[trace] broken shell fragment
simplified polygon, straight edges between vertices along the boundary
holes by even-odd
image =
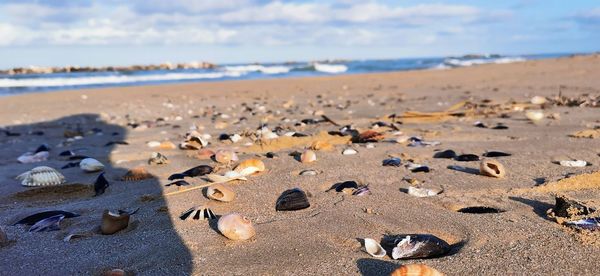
[[[310,204],[308,200],[307,196],[305,192],[298,188],[295,188],[284,191],[277,200],[276,205],[276,211],[291,211],[304,209],[310,207]]]
[[[300,156],[300,161],[303,163],[310,163],[316,161],[317,158],[315,152],[311,150],[305,150]]]
[[[179,218],[182,220],[188,221],[193,220],[209,220],[216,219],[217,217],[213,212],[212,210],[208,208],[196,207],[192,207],[181,214]]]
[[[58,215],[53,216],[40,220],[30,227],[29,232],[36,232],[53,231],[60,230],[60,228],[59,224],[65,217],[66,216],[62,214],[58,214]]]
[[[207,165],[199,165],[201,166],[194,167],[187,170],[181,173],[177,173],[170,176],[169,176],[168,180],[171,180],[182,179],[186,177],[193,177],[206,175],[212,173],[213,169],[213,168]]]
[[[385,166],[392,166],[399,167],[401,164],[401,159],[399,158],[394,158],[396,157],[392,158],[391,158],[383,160],[382,165]]]
[[[103,194],[105,192],[106,188],[108,188],[110,184],[109,183],[104,176],[104,172],[97,177],[97,178],[94,184],[95,197],[96,196]]]
[[[536,122],[542,120],[545,116],[543,112],[542,111],[538,111],[530,110],[525,113],[526,118],[532,121],[532,122]]]
[[[403,265],[391,273],[390,276],[444,276],[444,274],[435,269],[423,264],[406,264],[408,265]]]
[[[450,245],[445,241],[433,235],[427,234],[414,234],[410,235],[400,235],[386,236],[382,241],[382,246],[385,248],[390,248],[392,252],[392,259],[406,259],[429,258],[444,255],[450,251]]]
[[[209,149],[200,149],[192,156],[194,157],[201,160],[205,160],[209,159],[215,155],[215,152]]]
[[[221,217],[218,222],[218,230],[226,237],[232,240],[246,240],[252,238],[256,234],[251,222],[248,218],[244,217],[237,213],[231,213]]]
[[[211,199],[224,202],[229,202],[234,200],[235,198],[235,193],[232,189],[225,185],[221,184],[215,184],[208,187],[207,186],[206,194],[209,199]]]
[[[80,161],[79,165],[80,169],[81,169],[85,172],[91,173],[100,171],[104,169],[104,165],[102,163],[95,159],[91,158],[85,158]]]
[[[480,174],[482,175],[499,178],[503,178],[504,177],[506,172],[504,167],[502,164],[495,160],[491,159],[483,159],[480,164]]]
[[[352,148],[347,148],[342,151],[343,156],[344,155],[353,155],[358,153],[359,152]]]
[[[443,190],[441,189],[433,189],[423,188],[412,186],[411,185],[408,189],[407,193],[410,195],[417,197],[429,197],[437,195],[443,192]]]
[[[263,162],[261,160],[257,159],[248,159],[238,164],[234,170],[244,176],[252,175],[253,174],[264,171],[265,170],[265,166]]]
[[[480,160],[479,156],[475,154],[461,154],[463,155],[459,155],[454,158],[457,161],[463,162],[478,161]]]
[[[563,161],[559,161],[559,163],[561,166],[568,167],[585,167],[587,164],[587,162],[583,160],[561,160]]]
[[[383,247],[376,241],[370,238],[365,238],[364,241],[364,245],[365,251],[369,254],[374,257],[380,258],[384,257],[387,253]]]
[[[105,235],[111,235],[126,228],[129,224],[130,214],[125,212],[120,214],[118,213],[113,213],[107,210],[104,210],[102,217],[101,229],[101,233]]]
[[[239,180],[246,181],[247,179],[245,176],[235,171],[229,171],[224,174],[225,175],[214,174],[210,174],[206,175],[206,178],[210,181],[214,183],[223,183],[235,180]]]
[[[235,162],[239,160],[238,157],[235,152],[228,150],[220,150],[215,153],[214,158],[216,162],[224,164],[227,164],[231,162]]]
[[[304,176],[314,176],[319,174],[319,171],[311,169],[306,169],[308,170],[304,170],[299,173],[299,175]]]
[[[24,186],[49,186],[60,185],[65,183],[65,177],[61,173],[54,169],[50,167],[44,166],[39,166],[16,177],[16,179],[21,180],[21,184]]]
[[[546,103],[547,101],[545,97],[539,96],[535,96],[531,98],[531,103],[536,105],[540,105]]]
[[[19,224],[32,225],[44,219],[55,216],[59,215],[63,215],[66,218],[70,218],[77,217],[80,215],[75,213],[59,210],[54,210],[52,211],[46,211],[33,214],[26,217],[12,224],[13,226]]]
[[[17,158],[18,162],[25,164],[45,161],[47,160],[49,156],[49,152],[47,151],[39,151],[41,152],[33,153],[29,152],[25,153]]]
[[[330,143],[325,141],[321,141],[317,140],[311,144],[310,149],[320,151],[328,151],[333,150],[334,146]]]
[[[153,152],[151,155],[150,159],[148,160],[148,164],[153,165],[157,165],[168,164],[169,162],[169,161],[166,156],[158,152]]]
[[[142,180],[154,178],[154,176],[148,172],[145,168],[141,167],[137,167],[129,170],[121,177],[122,182],[123,181],[140,181]]]

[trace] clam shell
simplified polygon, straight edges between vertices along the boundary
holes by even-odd
[[[390,276],[443,276],[444,274],[435,269],[423,264],[408,264],[402,266],[391,273]]]
[[[216,152],[214,156],[215,159],[218,163],[227,164],[231,162],[235,162],[239,160],[239,159],[236,153],[232,151],[228,150],[220,150]]]
[[[79,166],[83,171],[88,172],[96,172],[100,171],[104,169],[104,165],[102,163],[95,159],[91,158],[85,158],[80,161]]]
[[[166,156],[158,152],[153,152],[151,155],[151,156],[148,161],[148,164],[153,165],[157,165],[168,164],[169,162],[169,161]]]
[[[245,176],[264,171],[265,167],[264,163],[260,160],[256,159],[249,159],[242,162],[237,166],[236,165],[235,171]]]
[[[177,148],[175,144],[173,142],[169,141],[162,141],[157,147],[160,149],[175,149]]]
[[[50,167],[44,166],[40,166],[35,168],[16,177],[19,181],[20,179],[23,186],[48,186],[59,185],[65,183],[65,177],[61,173],[54,169]]]
[[[480,160],[479,156],[474,154],[461,154],[463,155],[459,155],[454,158],[457,161],[463,162],[478,161]]]
[[[308,200],[307,196],[305,192],[298,188],[295,188],[284,191],[277,200],[276,205],[276,211],[291,211],[304,209],[310,207],[310,204]]]
[[[377,142],[384,139],[384,135],[376,131],[371,130],[367,130],[359,134],[358,136],[354,137],[353,142],[358,143]]]
[[[429,258],[444,255],[450,251],[450,245],[445,241],[433,235],[425,234],[415,234],[413,235],[400,235],[383,237],[382,246],[385,248],[391,248],[393,259],[406,259]]]
[[[535,96],[531,98],[531,103],[537,105],[539,105],[543,104],[547,102],[547,99],[545,97],[539,96]]]
[[[353,155],[358,153],[359,152],[352,148],[347,148],[342,151],[343,156],[344,155]]]
[[[411,186],[410,186],[407,193],[410,195],[417,197],[429,197],[434,196],[439,194],[444,190],[440,189],[432,189],[422,188]]]
[[[26,217],[12,224],[13,226],[19,224],[32,225],[36,223],[41,220],[54,216],[58,215],[62,215],[66,218],[78,217],[80,215],[78,214],[60,210],[53,210],[51,211],[46,211],[33,214]]]
[[[148,172],[145,168],[141,167],[137,167],[129,170],[121,177],[121,181],[137,181],[154,178],[154,176]]]
[[[115,214],[106,210],[104,210],[102,217],[101,229],[101,233],[105,235],[111,235],[126,228],[129,224],[130,214],[128,213],[119,214]]]
[[[307,150],[303,152],[300,157],[300,161],[303,163],[310,163],[316,161],[317,158],[315,152],[311,150]]]
[[[308,170],[304,170],[299,173],[299,175],[304,176],[314,176],[319,174],[319,171],[311,169],[306,169]]]
[[[25,164],[45,161],[47,160],[49,156],[49,152],[47,151],[39,151],[41,152],[33,153],[27,152],[17,158],[18,162]]]
[[[192,207],[184,212],[180,215],[180,219],[183,220],[189,221],[194,220],[209,220],[218,218],[216,216],[211,209],[207,208],[197,207]]]
[[[374,257],[380,258],[384,257],[387,253],[383,247],[376,241],[373,239],[369,238],[365,238],[364,241],[364,245],[365,251],[369,254]]]
[[[559,163],[561,166],[570,167],[585,167],[587,164],[587,162],[583,160],[561,160],[563,161],[559,161]]]
[[[503,178],[504,177],[506,173],[505,169],[503,165],[497,161],[492,159],[483,159],[480,164],[480,172],[482,175],[499,178]]]
[[[246,240],[252,238],[256,234],[251,222],[248,218],[244,217],[237,213],[231,213],[221,217],[218,222],[218,230],[226,237],[232,240]]]
[[[225,202],[229,202],[234,200],[235,198],[235,193],[232,189],[225,185],[221,184],[216,184],[209,186],[206,191],[206,194],[208,198],[219,201]]]
[[[530,110],[525,113],[526,118],[534,122],[542,120],[544,117],[544,113],[541,111],[536,111]]]

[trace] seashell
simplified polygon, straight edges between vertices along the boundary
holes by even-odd
[[[130,214],[125,212],[126,213],[119,213],[115,214],[107,210],[104,210],[102,217],[101,229],[101,233],[105,235],[111,235],[126,228],[129,224]]]
[[[29,232],[36,232],[53,231],[60,230],[60,228],[59,224],[65,217],[66,216],[62,214],[58,214],[41,220],[37,222],[30,227]]]
[[[600,230],[600,218],[585,218],[587,219],[583,219],[575,221],[571,221],[565,222],[565,225],[580,229],[590,230],[593,231]]]
[[[365,251],[369,254],[374,257],[380,258],[384,257],[387,253],[383,247],[376,241],[370,238],[365,238],[364,241],[364,245]]]
[[[500,178],[504,177],[506,172],[503,165],[497,161],[492,159],[483,159],[480,164],[480,174],[487,176],[493,177]]]
[[[559,161],[559,163],[561,166],[570,167],[585,167],[587,164],[587,162],[583,160],[561,160],[563,161]]]
[[[314,141],[310,147],[310,149],[315,150],[329,151],[333,150],[334,146],[330,143],[325,141],[321,141],[317,140],[318,141]]]
[[[24,186],[50,186],[59,185],[65,183],[65,177],[61,173],[54,169],[50,167],[44,166],[39,166],[16,177],[16,179],[21,180],[21,184]]]
[[[347,148],[342,151],[343,156],[344,155],[353,155],[358,153],[359,152],[352,148]]]
[[[198,150],[202,148],[202,145],[199,143],[195,141],[186,141],[179,144],[179,148],[185,150]]]
[[[49,156],[49,152],[47,151],[39,151],[41,152],[33,153],[27,152],[17,158],[17,161],[24,164],[40,162],[45,161],[47,160]]]
[[[530,110],[525,113],[526,118],[534,122],[536,122],[542,120],[545,116],[543,112],[541,111],[536,111]]]
[[[97,172],[102,170],[104,169],[104,165],[102,163],[95,159],[91,158],[85,158],[80,161],[79,166],[82,170],[89,173],[93,172]]]
[[[254,229],[250,220],[236,213],[231,213],[221,217],[218,222],[218,230],[226,237],[232,240],[246,240],[252,238],[256,234]]]
[[[264,171],[265,170],[265,166],[263,162],[261,160],[257,159],[250,159],[243,161],[239,164],[238,164],[234,170],[244,176],[252,175],[252,174]]]
[[[401,164],[401,159],[399,158],[394,158],[396,157],[392,158],[391,158],[383,160],[382,165],[385,166],[392,166],[399,167]]]
[[[483,153],[482,156],[487,157],[503,157],[510,156],[513,154],[497,151],[490,151]]]
[[[478,155],[472,154],[461,154],[463,155],[459,155],[454,158],[457,161],[464,162],[475,161],[479,161],[480,159]]]
[[[407,193],[410,195],[417,197],[428,197],[437,195],[443,192],[443,189],[430,189],[411,186],[408,189]]]
[[[22,224],[29,225],[33,225],[38,222],[44,219],[55,216],[59,215],[63,215],[66,218],[70,218],[77,217],[80,215],[78,214],[60,210],[54,210],[52,211],[46,211],[38,213],[33,214],[22,219],[11,225],[17,225]]]
[[[452,150],[444,150],[446,151],[436,152],[433,156],[433,158],[448,159],[452,159],[456,157],[458,155]]]
[[[406,259],[429,258],[444,255],[450,251],[450,245],[445,241],[433,235],[427,234],[412,234],[410,235],[397,235],[384,237],[381,245],[385,248],[391,248],[393,259]]]
[[[68,151],[64,151],[60,153],[59,154],[60,157],[69,157],[77,155],[72,151],[70,150],[66,150]]]
[[[191,184],[184,180],[177,180],[177,181],[164,185],[167,186],[172,186],[174,185],[178,187],[183,186],[188,186]]]
[[[169,141],[162,141],[158,146],[159,149],[166,149],[164,150],[176,149],[177,147],[173,142]]]
[[[370,149],[375,148],[375,144],[371,143],[367,143],[365,146],[365,148]]]
[[[192,207],[186,211],[181,214],[179,218],[182,220],[187,220],[185,221],[194,220],[209,220],[216,219],[217,217],[211,209],[207,208],[196,207]]]
[[[245,176],[235,171],[229,171],[224,174],[225,175],[214,174],[210,174],[206,175],[206,178],[210,181],[214,183],[223,183],[235,180],[241,180],[246,181],[247,179]]]
[[[441,144],[439,141],[426,141],[421,138],[422,137],[413,136],[408,139],[409,143],[408,146],[411,147],[420,147],[435,146]]]
[[[541,105],[547,102],[547,99],[545,97],[539,96],[535,96],[531,98],[531,103],[535,105]]]
[[[391,273],[390,276],[444,276],[444,274],[435,269],[423,264],[406,264],[408,265],[403,265]]]
[[[82,233],[73,233],[69,234],[63,238],[64,243],[65,242],[68,242],[72,240],[80,238],[90,237],[94,234],[90,232],[84,232]]]
[[[488,126],[482,122],[481,121],[477,121],[472,125],[479,128],[488,128]]]
[[[104,176],[104,172],[97,177],[97,178],[94,185],[95,196],[97,196],[102,194],[105,192],[106,188],[108,188],[110,184],[109,183]]]
[[[334,190],[337,192],[341,192],[350,193],[355,192],[353,191],[359,188],[359,187],[358,183],[354,181],[346,181],[338,183],[337,183],[331,186],[327,191]]]
[[[412,172],[429,172],[430,170],[428,166],[423,165],[415,163],[409,162],[410,163],[406,164],[406,168],[410,170]]]
[[[213,169],[213,168],[207,165],[199,165],[201,166],[194,167],[185,171],[182,173],[177,173],[172,175],[167,179],[170,180],[182,179],[185,177],[192,177],[201,176],[212,173]]]
[[[201,160],[205,160],[209,159],[216,154],[215,153],[215,152],[209,149],[199,149],[194,156],[196,158]]]
[[[305,150],[300,156],[300,161],[303,163],[309,163],[313,162],[317,160],[316,154],[314,151],[310,150]]]
[[[359,134],[358,136],[354,137],[352,142],[357,143],[377,142],[384,139],[384,138],[383,134],[373,130],[368,130]]]
[[[491,129],[498,130],[502,130],[509,129],[509,127],[501,123],[498,123],[497,125],[491,128]]]
[[[474,214],[494,214],[506,212],[504,210],[492,207],[484,206],[467,206],[469,207],[464,207],[457,210],[456,211],[461,213]]]
[[[596,210],[587,206],[584,204],[575,200],[568,198],[565,196],[555,196],[555,206],[552,210],[553,214],[558,217],[569,218],[579,216],[585,216],[595,212]]]
[[[169,161],[166,156],[158,152],[153,152],[151,155],[150,159],[148,160],[148,164],[153,165],[157,165],[168,164],[169,162]]]
[[[307,196],[305,192],[298,188],[295,188],[284,191],[277,200],[276,205],[276,211],[291,211],[304,209],[310,207],[310,204],[308,200]]]
[[[147,142],[147,146],[151,148],[155,148],[160,146],[161,144],[161,142],[157,141],[149,141],[151,142]]]
[[[120,179],[122,181],[140,181],[142,180],[154,178],[154,176],[148,172],[145,168],[141,167],[136,167],[127,171]]]
[[[220,150],[215,153],[214,158],[216,162],[224,164],[227,164],[231,162],[235,162],[239,160],[238,157],[235,152],[228,150]]]
[[[206,194],[209,199],[211,199],[224,202],[230,202],[234,200],[236,195],[235,194],[235,193],[232,189],[225,185],[220,184],[216,184],[208,187],[206,191]]]
[[[234,134],[230,136],[229,139],[230,140],[234,143],[236,143],[242,140],[244,138],[238,134]]]
[[[299,173],[299,175],[306,176],[314,176],[319,174],[320,173],[316,170],[310,169],[306,170],[304,170]]]
[[[360,186],[352,192],[352,195],[358,196],[362,196],[367,195],[372,193],[368,187],[369,186]]]

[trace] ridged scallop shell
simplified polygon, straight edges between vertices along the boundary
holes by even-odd
[[[303,163],[309,163],[313,162],[317,160],[316,154],[314,151],[310,150],[307,150],[303,152],[300,157],[300,161]]]
[[[503,165],[497,161],[492,159],[483,159],[480,164],[480,173],[483,175],[493,177],[500,178],[504,177],[506,173],[505,169]]]
[[[130,215],[129,213],[117,214],[111,212],[107,210],[104,210],[102,218],[101,233],[105,235],[111,235],[126,228],[129,223]]]
[[[383,247],[376,241],[372,239],[368,238],[364,238],[364,243],[365,251],[369,254],[374,257],[380,258],[384,257],[387,253]]]
[[[195,220],[209,220],[218,218],[216,216],[211,209],[207,208],[199,207],[192,207],[181,214],[179,218],[182,220],[188,221]]]
[[[263,162],[261,160],[257,159],[249,159],[240,163],[234,170],[244,176],[251,175],[255,173],[261,172],[265,170],[265,166]]]
[[[154,176],[148,172],[145,168],[141,167],[138,167],[128,170],[121,178],[122,181],[137,181],[154,178]]]
[[[209,186],[206,191],[206,194],[208,198],[219,201],[225,202],[229,202],[234,200],[235,198],[235,193],[232,189],[225,185],[219,184],[216,184]]]
[[[408,264],[402,266],[391,273],[390,276],[443,276],[444,274],[435,269],[423,264]]]
[[[169,161],[166,156],[158,152],[153,152],[151,155],[150,159],[148,160],[148,164],[153,165],[157,165],[168,164],[169,162]]]
[[[226,237],[232,240],[246,240],[252,238],[256,233],[252,224],[249,219],[239,214],[235,213],[231,213],[221,217],[218,222],[218,230]]]
[[[103,170],[105,166],[102,163],[95,159],[91,158],[85,158],[80,161],[79,166],[83,171],[88,172],[97,172]]]
[[[227,164],[231,162],[235,162],[239,160],[239,159],[236,153],[232,151],[228,150],[220,150],[216,152],[214,156],[215,159],[218,163]]]
[[[54,169],[50,167],[44,166],[40,166],[35,168],[16,177],[16,179],[21,180],[21,184],[24,186],[48,186],[59,185],[65,183],[65,177],[61,173]]]

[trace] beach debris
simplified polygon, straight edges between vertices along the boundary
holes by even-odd
[[[430,169],[428,166],[411,162],[409,161],[405,166],[406,168],[412,172],[424,172],[426,173],[430,171]]]
[[[122,181],[140,181],[142,180],[154,178],[154,176],[148,172],[145,168],[141,167],[136,167],[131,169],[130,169],[119,179]]]
[[[55,231],[60,230],[60,228],[59,224],[65,217],[65,215],[61,214],[59,214],[40,220],[31,226],[28,232],[34,232]]]
[[[531,98],[530,102],[535,105],[541,105],[547,102],[547,99],[545,97],[539,96],[535,96]]]
[[[207,165],[199,165],[201,166],[194,167],[185,171],[181,173],[172,174],[168,179],[169,180],[183,179],[186,177],[194,177],[201,176],[212,173],[213,172],[213,168]]]
[[[444,276],[444,274],[435,269],[428,266],[424,264],[406,264],[398,268],[391,273],[390,276]]]
[[[435,153],[433,156],[433,158],[442,159],[452,159],[456,157],[457,155],[455,152],[455,151],[449,149],[449,150],[440,151]]]
[[[377,258],[381,258],[385,256],[387,253],[383,247],[378,242],[373,239],[369,238],[364,238],[364,250],[370,255]]]
[[[319,174],[319,171],[312,169],[308,169],[306,170],[302,170],[299,174],[299,175],[304,176],[314,176]]]
[[[257,159],[249,159],[244,161],[243,161],[235,167],[234,171],[235,171],[244,176],[248,176],[257,173],[265,171],[265,166],[264,164],[261,160]]]
[[[596,129],[588,129],[575,132],[569,135],[570,137],[579,138],[584,138],[593,139],[600,138],[600,128]]]
[[[525,113],[526,118],[533,122],[537,122],[543,119],[545,116],[543,112],[538,110],[530,110]]]
[[[206,196],[210,199],[211,199],[224,202],[230,202],[234,200],[236,195],[234,191],[229,187],[225,185],[221,184],[217,184],[207,187],[206,194]]]
[[[139,208],[131,212],[120,210],[116,213],[112,212],[108,210],[104,210],[102,217],[101,230],[102,235],[111,235],[120,231],[128,227],[131,215],[135,214],[139,209]]]
[[[47,160],[49,156],[49,152],[47,151],[39,151],[41,152],[33,153],[29,152],[25,153],[17,158],[17,161],[24,164],[35,163],[45,161]]]
[[[316,154],[314,151],[310,150],[305,150],[300,156],[300,161],[303,163],[309,163],[313,162],[317,160]]]
[[[582,160],[562,160],[558,162],[561,166],[568,167],[583,167],[587,166],[588,163],[586,161]]]
[[[44,166],[40,166],[32,169],[31,170],[21,174],[16,177],[17,180],[21,180],[21,184],[24,186],[29,186],[33,187],[40,186],[49,186],[60,185],[66,182],[65,177],[61,173],[54,169],[50,167]]]
[[[443,192],[443,189],[429,188],[425,188],[413,186],[409,186],[407,190],[407,194],[417,197],[429,197],[437,195]]]
[[[433,235],[427,234],[412,234],[408,235],[399,235],[385,236],[381,243],[384,248],[390,248],[391,250],[393,259],[407,259],[430,258],[444,255],[450,251],[450,245],[445,241]]]
[[[85,172],[91,173],[96,172],[103,170],[105,166],[100,162],[97,160],[93,158],[85,158],[80,161],[79,164],[80,169],[84,171]]]
[[[222,175],[216,174],[215,173],[207,174],[206,177],[208,180],[214,183],[223,183],[231,181],[238,180],[246,181],[247,179],[246,177],[238,172],[234,171],[228,171]]]
[[[185,150],[198,150],[207,146],[208,146],[208,141],[207,141],[198,133],[194,131],[193,132],[186,134],[186,136],[185,141],[179,144],[179,148]]]
[[[357,143],[367,143],[371,142],[371,143],[380,141],[384,139],[384,135],[382,133],[372,130],[367,130],[363,132],[362,132],[356,136],[353,137],[352,142]]]
[[[326,141],[317,140],[313,142],[309,148],[312,150],[321,151],[330,151],[334,149],[334,146],[330,143]]]
[[[424,147],[440,145],[441,143],[438,141],[426,141],[421,138],[422,137],[413,136],[408,139],[409,144],[407,145],[410,147]]]
[[[173,186],[173,185],[178,187],[183,186],[187,186],[191,185],[191,184],[184,180],[179,180],[175,181],[165,185],[166,186]]]
[[[81,215],[75,213],[59,210],[53,210],[51,211],[46,211],[33,214],[26,217],[12,224],[13,226],[21,224],[30,225],[36,224],[38,222],[44,219],[59,215],[63,215],[66,218],[71,218],[80,216]]]
[[[230,213],[219,218],[217,227],[221,234],[229,239],[234,240],[246,240],[252,238],[256,233],[252,224],[249,219],[237,213]]]
[[[478,155],[472,154],[463,154],[455,157],[454,160],[461,162],[479,161],[480,161],[480,159]]]
[[[354,155],[358,153],[359,152],[352,148],[345,148],[342,152],[343,155]]]
[[[152,151],[151,156],[148,161],[148,164],[153,165],[157,165],[168,164],[169,162],[169,161],[166,156],[158,152],[153,152]]]
[[[180,219],[185,221],[194,220],[209,220],[216,219],[217,217],[211,209],[202,207],[193,207],[183,212],[179,217]]]
[[[480,166],[480,174],[482,175],[499,178],[503,178],[505,176],[506,172],[504,167],[502,164],[495,160],[486,158],[481,161]]]
[[[401,160],[400,158],[392,157],[393,158],[385,159],[382,161],[382,165],[384,166],[392,166],[399,167],[401,164]]]
[[[104,176],[104,172],[102,172],[97,178],[94,184],[95,197],[96,196],[103,194],[105,191],[109,186],[110,185],[108,181]]]
[[[305,192],[298,188],[295,188],[284,191],[277,200],[275,206],[277,211],[291,211],[304,209],[310,206],[307,196]]]
[[[487,157],[502,157],[513,156],[511,155],[513,154],[504,152],[496,151],[486,151],[486,152],[482,154],[482,156]]]
[[[239,159],[236,153],[230,150],[219,150],[215,153],[214,158],[214,160],[219,163],[224,164],[228,164],[232,162],[237,162]]]

